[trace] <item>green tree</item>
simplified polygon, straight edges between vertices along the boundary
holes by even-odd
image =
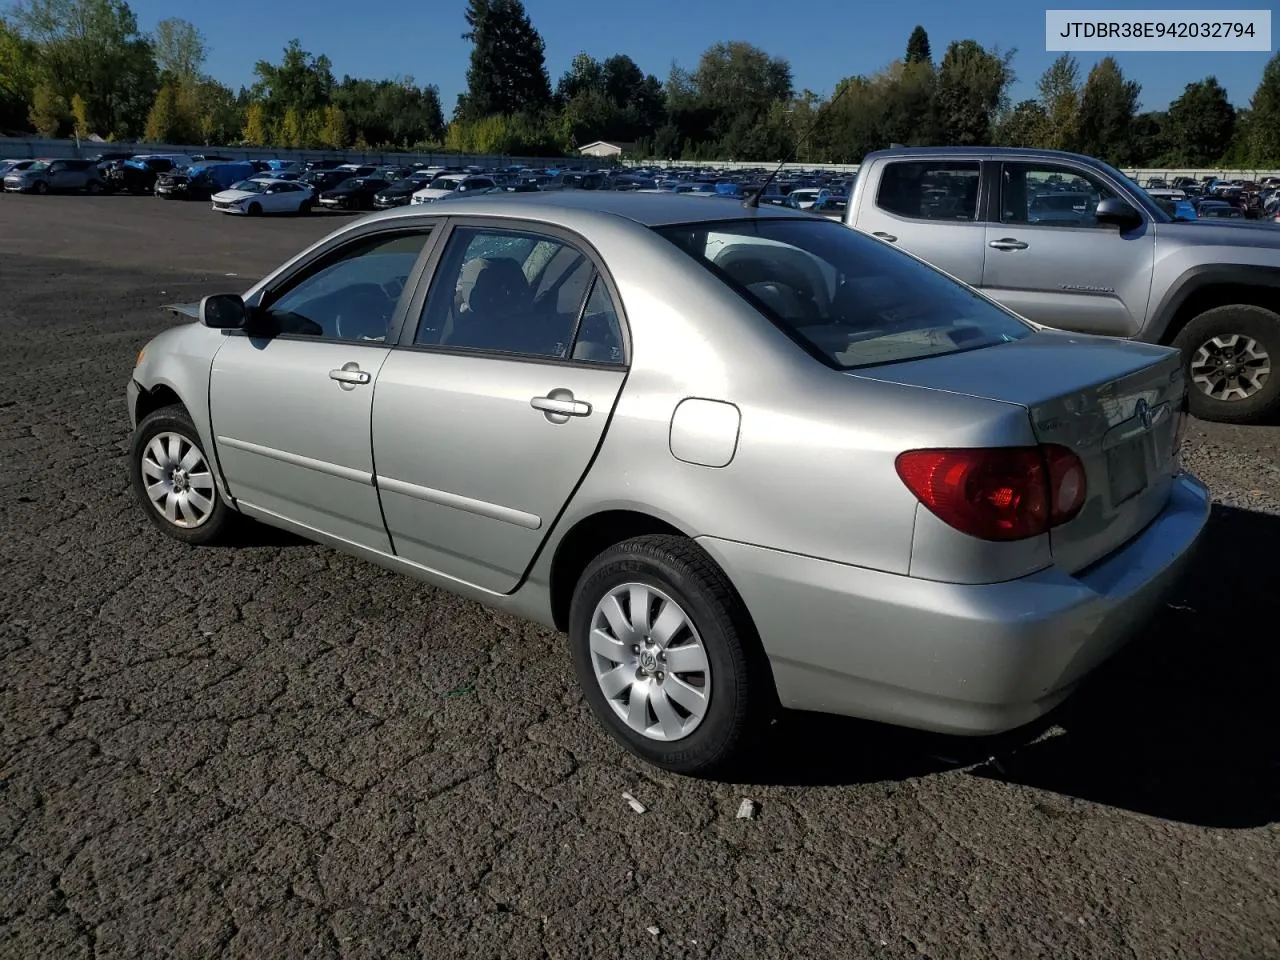
[[[1090,71],[1081,95],[1078,129],[1078,149],[1082,152],[1105,160],[1117,166],[1125,165],[1136,159],[1131,138],[1133,123],[1138,111],[1141,86],[1136,81],[1126,80],[1118,64],[1113,57],[1108,56],[1099,61]]]
[[[260,102],[253,102],[246,108],[242,139],[247,143],[254,146],[266,146],[270,141],[269,127],[264,108]]]
[[[1211,166],[1218,162],[1232,139],[1236,120],[1235,111],[1216,77],[1210,76],[1203,80],[1187,84],[1182,95],[1169,106],[1167,124],[1167,141],[1171,147],[1166,158],[1171,164],[1181,166]]]
[[[331,105],[324,110],[318,134],[318,139],[321,145],[329,149],[338,150],[344,149],[350,142],[350,137],[347,119],[343,111],[337,106]]]
[[[909,37],[906,49],[905,62],[909,64],[922,63],[927,63],[932,66],[932,58],[931,45],[926,31],[922,25],[916,25]]]
[[[279,65],[261,59],[255,64],[254,71],[257,78],[252,91],[254,98],[261,101],[268,119],[282,124],[285,116],[290,110],[295,111],[296,119],[330,104],[335,83],[330,60],[325,55],[314,56],[302,48],[299,40],[293,39],[286,45]],[[298,120],[297,132],[301,132],[301,121]]]
[[[998,120],[994,133],[994,143],[1004,146],[1021,147],[1032,147],[1037,146],[1047,120],[1046,110],[1037,100],[1029,99],[1020,102]]]
[[[993,116],[1006,104],[1008,88],[1015,78],[1011,67],[1013,52],[1001,53],[998,49],[987,50],[973,40],[963,40],[950,43],[939,68],[936,101],[940,132],[946,143],[954,145],[974,145],[990,143]]]
[[[1250,121],[1248,125],[1248,150],[1249,162],[1255,167],[1271,169],[1280,167],[1280,52],[1268,61],[1259,84],[1250,102]]]
[[[73,133],[79,137],[87,137],[94,132],[89,117],[86,100],[77,92],[72,96],[70,104],[70,112],[74,124]]]
[[[56,137],[68,114],[66,103],[51,87],[45,84],[41,84],[35,87],[29,114],[30,123],[42,137]]]
[[[1155,165],[1167,152],[1166,128],[1168,116],[1163,112],[1150,111],[1139,114],[1135,117],[1130,137],[1134,156],[1137,162],[1146,165]]]
[[[167,83],[158,92],[154,103],[149,113],[144,135],[148,142],[160,144],[183,143],[186,139],[181,131],[182,119],[175,87]]]
[[[199,80],[208,49],[204,36],[194,24],[180,18],[166,18],[157,24],[154,35],[155,59],[159,70],[166,81],[195,82]]]
[[[308,135],[305,118],[307,113],[297,107],[293,106],[286,109],[280,121],[277,133],[274,139],[277,145],[288,148],[301,148],[307,145]]]
[[[469,0],[465,15],[469,29],[462,37],[473,44],[467,75],[467,90],[459,95],[455,118],[474,120],[492,114],[512,115],[529,111],[539,111],[549,106],[552,100],[550,83],[545,64],[545,42],[533,26],[521,0]]]
[[[421,143],[440,143],[444,136],[444,124],[438,89],[433,86],[417,86],[412,77],[375,81],[345,76],[333,90],[333,103],[342,110],[356,136],[371,144],[399,147]]]
[[[1040,104],[1044,112],[1044,122],[1033,145],[1039,147],[1053,149],[1074,150],[1077,144],[1080,117],[1081,91],[1079,64],[1071,54],[1064,53],[1057,57],[1036,82]]]
[[[0,130],[25,128],[29,122],[28,113],[37,81],[37,52],[33,44],[2,16],[0,16]]]
[[[106,132],[128,135],[142,132],[158,83],[154,54],[150,40],[139,32],[136,18],[124,0],[26,0],[15,8],[14,17],[37,50],[37,65],[44,82],[66,103],[78,92],[85,98],[89,117]]]

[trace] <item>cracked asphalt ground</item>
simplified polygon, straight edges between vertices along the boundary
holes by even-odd
[[[1143,636],[1040,729],[988,741],[955,741],[822,717],[786,717],[756,749],[743,783],[713,783],[666,776],[626,757],[597,727],[578,693],[563,638],[327,550],[258,527],[231,549],[189,549],[160,536],[131,499],[126,478],[124,388],[137,348],[170,322],[159,305],[238,289],[338,223],[335,217],[250,221],[214,215],[206,205],[127,197],[28,197],[0,196],[0,532],[0,956],[11,958],[644,957],[763,958],[1196,958],[1238,960],[1280,957],[1280,771],[1276,721],[1280,429],[1194,425],[1187,461],[1211,483],[1219,503],[1194,572]],[[734,818],[744,796],[759,803],[756,819]],[[648,807],[636,815],[620,797],[626,790]]]

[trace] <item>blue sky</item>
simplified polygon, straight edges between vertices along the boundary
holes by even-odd
[[[619,52],[628,54],[645,70],[665,80],[673,60],[691,68],[704,48],[723,40],[744,40],[791,61],[796,88],[808,87],[826,96],[843,76],[874,71],[902,53],[911,30],[918,22],[927,28],[936,60],[951,40],[972,38],[986,45],[1016,48],[1014,99],[1034,96],[1035,80],[1056,55],[1044,51],[1044,5],[986,2],[970,4],[932,0],[892,4],[854,4],[844,0],[811,0],[801,5],[644,0],[640,3],[603,3],[598,0],[524,0],[533,22],[546,42],[548,67],[553,83],[579,51],[602,58]],[[470,45],[462,39],[464,0],[382,5],[315,0],[223,0],[213,5],[188,5],[165,0],[130,0],[144,30],[165,16],[188,17],[203,30],[211,47],[207,71],[234,88],[251,81],[257,59],[277,60],[287,40],[298,36],[305,50],[329,55],[339,79],[344,73],[373,78],[405,74],[439,87],[447,118],[464,83]],[[1126,74],[1142,84],[1143,109],[1164,109],[1188,83],[1214,73],[1237,106],[1247,106],[1270,53],[1122,53],[1116,56]],[[1140,5],[1091,2],[1079,7],[1129,9]],[[1102,54],[1076,54],[1085,72]]]

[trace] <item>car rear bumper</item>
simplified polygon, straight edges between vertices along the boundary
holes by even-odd
[[[949,584],[895,575],[713,538],[698,540],[729,575],[750,611],[768,654],[783,707],[855,716],[938,732],[977,735],[1004,732],[1035,720],[1066,698],[1082,679],[1140,631],[1184,569],[1207,523],[1210,501],[1205,487],[1186,473],[1177,479],[1165,510],[1128,544],[1073,577],[1051,569],[1009,582],[980,585]]]

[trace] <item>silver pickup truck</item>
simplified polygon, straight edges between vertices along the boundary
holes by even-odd
[[[1203,419],[1239,423],[1258,422],[1280,414],[1280,372],[1271,368],[1280,361],[1280,226],[1260,221],[1175,220],[1125,174],[1096,159],[1070,153],[1009,148],[899,148],[867,154],[860,167],[844,219],[849,226],[893,243],[978,289],[1029,320],[1053,328],[1180,346],[1192,389],[1188,398],[1192,413]]]

